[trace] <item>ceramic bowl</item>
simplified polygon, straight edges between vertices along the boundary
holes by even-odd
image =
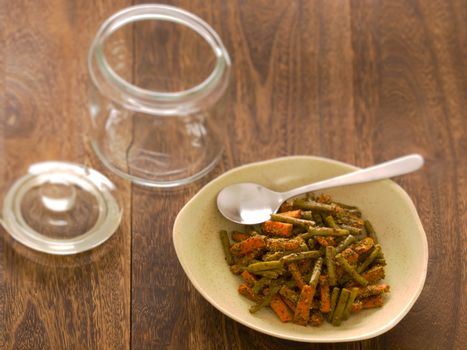
[[[237,293],[241,278],[232,274],[225,260],[218,232],[222,229],[230,230],[243,228],[224,218],[217,210],[216,197],[219,191],[227,185],[240,182],[256,182],[277,191],[283,191],[359,169],[344,163],[324,158],[305,156],[292,156],[250,164],[233,169],[215,179],[204,187],[185,205],[176,218],[173,231],[173,240],[177,256],[187,276],[198,291],[215,307],[229,317],[255,330],[280,338],[306,342],[345,342],[371,338],[390,330],[408,313],[422,290],[427,272],[428,252],[426,236],[414,205],[406,192],[394,182],[389,180],[325,190],[334,200],[359,207],[365,218],[369,219],[375,228],[379,242],[382,246],[387,261],[385,282],[391,286],[391,292],[386,295],[384,308],[361,311],[337,327],[326,323],[320,327],[305,327],[290,323],[281,323],[271,309],[265,308],[254,314],[249,313],[248,308],[253,303]]]

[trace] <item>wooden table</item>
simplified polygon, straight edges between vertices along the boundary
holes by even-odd
[[[467,81],[466,77],[467,9],[466,0],[264,1],[183,0],[170,2],[195,13],[211,24],[222,38],[233,60],[233,80],[228,122],[229,136],[222,162],[209,177],[181,191],[150,191],[111,177],[118,183],[124,202],[124,221],[112,239],[92,252],[66,258],[48,256],[33,252],[14,242],[2,229],[0,244],[0,349],[166,349],[460,349],[467,344],[466,280],[467,120]],[[185,277],[172,247],[171,228],[178,210],[209,180],[233,167],[254,161],[295,154],[320,155],[365,167],[413,151],[426,157],[426,166],[417,173],[395,180],[412,196],[426,230],[430,250],[428,276],[422,294],[409,314],[394,329],[372,340],[336,345],[295,343],[263,335],[225,317],[202,298]],[[114,12],[136,2],[129,0],[77,1],[68,0],[38,1],[0,0],[0,175],[2,191],[33,162],[52,159],[71,160],[105,171],[89,148],[88,134],[86,53],[89,44],[100,23]]]

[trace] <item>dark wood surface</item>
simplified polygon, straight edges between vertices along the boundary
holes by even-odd
[[[3,192],[33,162],[52,159],[70,160],[91,165],[109,175],[119,186],[125,213],[123,223],[112,239],[94,251],[63,259],[32,252],[13,241],[2,229],[0,243],[0,349],[325,349],[462,349],[467,344],[466,221],[467,179],[467,4],[465,0],[317,1],[170,1],[202,17],[219,33],[233,60],[233,76],[228,118],[229,136],[222,161],[212,174],[198,183],[177,191],[156,191],[130,185],[106,172],[90,151],[88,136],[86,51],[99,24],[113,12],[132,4],[132,0],[80,1],[0,1],[0,186]],[[396,180],[412,196],[427,234],[429,247],[429,271],[422,294],[408,315],[394,329],[372,340],[343,344],[307,344],[281,340],[258,333],[224,316],[203,299],[188,281],[176,259],[171,238],[172,224],[180,208],[209,180],[235,166],[279,156],[300,154],[324,156],[365,167],[412,151],[426,156],[426,166],[419,172]],[[145,42],[141,36],[135,46]]]

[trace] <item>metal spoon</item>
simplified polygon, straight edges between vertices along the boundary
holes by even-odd
[[[417,154],[412,154],[370,167],[322,181],[296,188],[286,192],[276,192],[258,184],[252,183],[240,183],[231,185],[224,188],[217,196],[217,206],[222,215],[231,221],[242,224],[257,224],[265,221],[269,219],[271,214],[276,212],[285,200],[310,192],[329,188],[374,181],[388,178],[409,173],[417,170],[423,165],[424,161],[422,156]]]

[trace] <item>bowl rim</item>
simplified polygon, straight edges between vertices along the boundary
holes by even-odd
[[[418,226],[422,242],[422,257],[424,262],[421,279],[416,291],[412,296],[409,301],[392,320],[385,325],[374,330],[360,335],[343,337],[335,339],[330,337],[321,339],[313,338],[313,334],[303,337],[292,336],[282,333],[275,332],[247,321],[226,310],[221,306],[207,293],[204,290],[193,276],[188,265],[185,262],[178,247],[181,241],[177,236],[176,231],[181,215],[185,209],[195,202],[202,192],[224,178],[228,177],[233,173],[246,168],[262,166],[272,163],[288,160],[298,161],[303,160],[313,160],[324,161],[333,164],[347,167],[350,170],[357,170],[361,168],[347,163],[325,157],[300,155],[273,158],[266,160],[252,162],[230,169],[212,180],[201,188],[182,208],[177,215],[174,222],[172,234],[174,248],[179,262],[188,278],[198,292],[213,306],[220,312],[234,320],[250,328],[262,333],[282,339],[312,343],[332,343],[356,341],[368,339],[378,336],[388,331],[398,324],[411,309],[422,292],[426,279],[428,264],[428,246],[427,237],[415,206],[412,200],[406,191],[399,185],[390,179],[381,181],[387,181],[406,200],[411,212],[416,219],[416,225]]]

